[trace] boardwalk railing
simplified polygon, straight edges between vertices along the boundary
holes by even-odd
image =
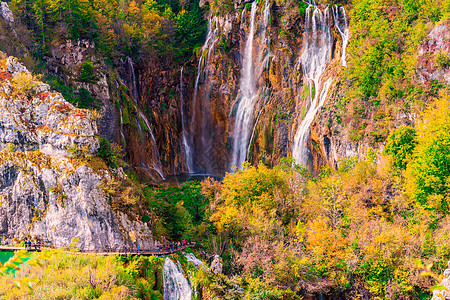
[[[129,251],[124,249],[120,251],[115,249],[107,250],[86,250],[75,247],[69,247],[62,245],[57,245],[43,246],[42,249],[63,249],[71,253],[78,254],[85,254],[110,255],[128,255],[155,256],[159,256],[168,255],[184,250],[189,247],[194,247],[195,243],[191,242],[193,243],[183,244],[179,246],[164,247],[160,248],[147,250],[145,249],[140,250],[134,249]],[[33,247],[24,247],[4,246],[0,246],[0,252],[9,251],[7,252],[12,252],[20,250],[35,251],[41,251],[41,246]]]

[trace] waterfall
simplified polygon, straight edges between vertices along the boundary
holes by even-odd
[[[263,14],[264,18],[264,27],[263,36],[262,40],[267,44],[269,43],[269,38],[266,38],[266,32],[270,22],[270,0],[266,0],[265,2],[265,6]]]
[[[187,280],[174,262],[170,258],[166,258],[164,263],[163,270],[164,300],[191,300],[192,290]]]
[[[331,58],[332,44],[332,39],[330,31],[329,18],[329,8],[325,9],[324,13],[317,7],[309,5],[306,11],[305,22],[305,30],[303,42],[303,51],[300,58],[305,76],[308,81],[311,98],[310,106],[294,137],[293,154],[294,161],[298,164],[306,165],[308,158],[307,142],[309,134],[309,128],[314,118],[316,113],[325,100],[332,81],[332,78],[327,81],[321,91],[320,79],[327,65]],[[319,107],[317,105],[319,99]]]
[[[151,138],[152,146],[152,167],[160,176],[163,180],[165,179],[162,165],[160,157],[160,154],[158,150],[156,140],[153,132],[151,128],[148,120],[144,114],[138,109],[139,116],[143,119]],[[140,124],[139,127],[140,129]]]
[[[123,145],[126,141],[123,131],[123,114],[122,109],[119,104],[120,121],[119,130],[121,137],[121,142]],[[121,101],[118,99],[120,98],[119,93],[119,84],[116,79],[115,81],[116,85],[116,93],[117,101]]]
[[[131,86],[132,92],[131,90],[132,94],[135,104],[138,105],[139,94],[138,93],[136,82],[135,72],[133,63],[130,57],[128,55],[127,57],[127,63],[129,66],[131,74],[132,84],[132,88]]]
[[[250,29],[245,47],[243,62],[243,67],[241,73],[240,88],[240,93],[238,97],[239,101],[236,114],[233,138],[234,138],[232,155],[231,168],[236,166],[240,168],[247,157],[247,151],[253,118],[254,106],[257,94],[255,87],[254,69],[253,62],[253,46],[254,34],[255,20],[257,8],[257,2],[253,1],[251,8]]]
[[[187,124],[187,120],[185,114],[186,106],[184,97],[183,82],[183,68],[182,66],[180,73],[180,95],[181,111],[182,133],[182,142],[185,154],[186,163],[188,170],[189,174],[194,172],[193,163],[193,151],[191,143],[190,145],[190,140],[187,135],[188,135],[187,128],[188,128]]]
[[[129,70],[131,74],[131,82],[128,83],[131,87],[131,92],[136,108],[137,112],[139,116],[144,122],[151,139],[151,146],[152,166],[151,168],[157,172],[163,180],[165,179],[161,160],[159,151],[153,131],[147,118],[142,112],[139,107],[138,103],[139,95],[137,87],[134,67],[131,58],[127,56],[126,60]],[[144,136],[143,133],[142,127],[140,123],[139,118],[136,118],[136,125],[139,131],[141,136]],[[143,168],[148,168],[148,164],[142,163]],[[130,86],[127,85],[129,89],[130,89]]]
[[[345,9],[343,6],[339,7],[336,4],[332,9],[333,13],[334,23],[342,39],[341,61],[341,66],[347,66],[346,59],[346,48],[348,44],[349,34],[348,26],[348,22]]]
[[[192,253],[187,253],[185,256],[188,262],[192,262],[193,263],[195,267],[200,268],[200,267],[204,268],[205,266],[203,262],[199,259]]]
[[[212,27],[212,22],[216,23],[217,21],[217,17],[212,18],[214,19],[209,18],[208,23],[207,35],[205,43],[202,47],[199,61],[197,71],[197,75],[195,84],[194,89],[194,96],[193,98],[195,102],[197,99],[198,87],[200,78],[202,74],[202,63],[204,59],[204,53],[206,49],[208,49],[207,56],[205,64],[206,64],[209,59],[210,54],[212,50],[213,46],[217,40],[216,38],[218,33],[218,28],[216,28],[213,32]]]
[[[212,174],[213,171],[211,165],[210,157],[212,153],[212,137],[210,133],[212,128],[211,120],[212,120],[210,103],[209,98],[210,94],[206,92],[210,84],[208,77],[208,69],[207,69],[211,54],[218,39],[218,26],[213,30],[212,28],[213,24],[217,24],[217,16],[212,19],[209,17],[207,35],[205,43],[202,47],[197,70],[197,75],[194,88],[192,111],[192,121],[189,128],[190,130],[190,138],[188,139],[192,150],[192,168],[194,172],[198,167],[198,161],[197,159],[199,156],[204,163],[203,170]],[[201,100],[200,106],[198,103],[198,91],[201,78],[205,78],[204,82],[205,92]],[[197,133],[200,139],[198,143],[194,143],[194,133]],[[200,117],[197,112],[197,105],[201,114]],[[199,126],[196,131],[196,126]]]

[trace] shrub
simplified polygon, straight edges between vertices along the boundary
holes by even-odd
[[[86,109],[93,108],[98,108],[100,103],[99,104],[99,100],[94,98],[90,91],[84,88],[81,88],[77,91],[76,96],[76,103],[77,107],[82,108],[88,108]]]
[[[398,168],[405,169],[408,162],[411,159],[412,153],[415,147],[416,143],[415,139],[416,135],[415,129],[409,126],[402,125],[398,128],[392,131],[389,136],[384,150],[386,154],[392,155],[394,165]]]
[[[450,189],[450,96],[446,93],[441,93],[440,98],[436,99],[422,114],[422,120],[417,122],[417,145],[414,152],[413,159],[408,166],[408,190],[410,194],[424,206],[429,206],[447,213],[447,196]],[[440,196],[438,203],[428,203],[429,197],[434,195]]]
[[[29,73],[22,72],[18,74],[13,78],[13,86],[20,91],[24,93],[29,97],[33,96],[35,89],[37,86],[38,82],[38,78]]]
[[[104,160],[109,167],[114,168],[120,167],[125,165],[123,160],[122,159],[123,155],[123,151],[121,147],[119,145],[115,144],[111,144],[107,139],[102,137],[101,139],[100,137],[100,146],[97,155],[98,156]]]
[[[97,82],[99,79],[97,75],[96,74],[96,70],[92,61],[88,60],[82,63],[80,67],[78,80],[82,82],[93,83]]]

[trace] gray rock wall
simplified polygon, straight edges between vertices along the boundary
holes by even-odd
[[[79,240],[79,247],[86,250],[121,249],[126,245],[130,248],[139,243],[141,249],[155,248],[155,244],[149,227],[140,221],[132,220],[125,214],[113,211],[107,201],[108,196],[102,188],[102,180],[111,180],[113,176],[125,177],[118,169],[114,174],[108,169],[94,169],[81,161],[73,158],[73,149],[81,150],[86,157],[94,156],[98,148],[96,117],[91,111],[78,109],[66,101],[60,94],[51,92],[48,85],[36,81],[24,66],[18,63],[15,58],[9,57],[0,73],[0,228],[0,236],[6,236],[9,241],[13,238],[39,237],[56,246],[68,246],[75,238]]]

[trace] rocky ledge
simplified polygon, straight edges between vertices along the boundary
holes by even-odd
[[[95,155],[99,146],[95,112],[77,108],[68,102],[58,93],[52,92],[47,84],[42,83],[14,58],[3,56],[0,61],[0,235],[8,240],[39,237],[57,246],[67,246],[76,239],[80,247],[86,250],[118,249],[138,243],[142,249],[149,249],[156,246],[149,226],[135,217],[113,210],[109,204],[112,196],[106,187],[110,181],[126,181],[126,175],[119,169],[111,170]]]

